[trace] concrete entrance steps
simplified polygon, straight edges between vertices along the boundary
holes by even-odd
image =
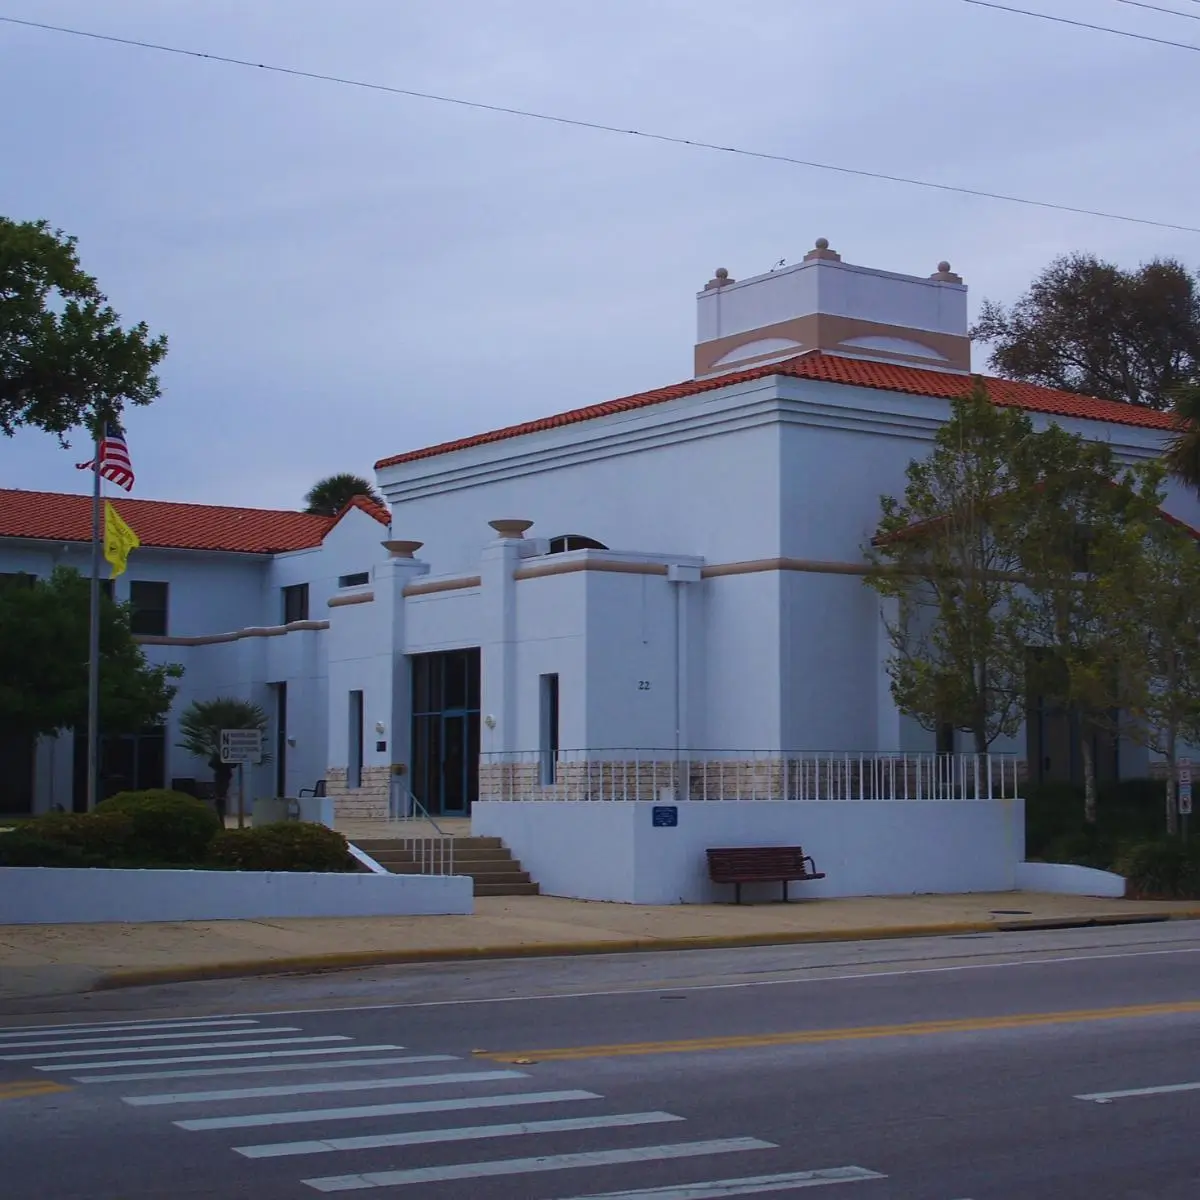
[[[454,873],[470,875],[474,881],[474,895],[479,896],[539,895],[539,886],[512,856],[499,837],[457,836],[453,838]],[[356,845],[390,872],[400,874],[416,873],[419,869],[417,857],[410,848],[412,842],[393,838],[354,839]]]

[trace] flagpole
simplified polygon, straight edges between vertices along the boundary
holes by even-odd
[[[92,501],[92,551],[89,618],[87,788],[87,811],[94,811],[97,801],[99,746],[99,682],[100,660],[100,571],[102,543],[101,524],[101,476],[100,472],[101,430],[97,426],[94,449],[94,479]]]

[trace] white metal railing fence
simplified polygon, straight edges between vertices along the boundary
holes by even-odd
[[[1019,761],[1012,755],[913,753],[804,753],[734,750],[663,750],[634,748],[482,753],[480,762],[479,793],[480,800],[713,801],[917,800],[1016,799],[1019,787]]]
[[[412,792],[395,778],[390,791],[386,837],[399,843],[399,848],[409,855],[419,874],[454,875],[455,839],[453,833],[443,829]]]

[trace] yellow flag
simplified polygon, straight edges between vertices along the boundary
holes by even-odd
[[[135,532],[120,516],[112,504],[106,500],[105,505],[104,540],[103,552],[105,558],[112,566],[111,578],[115,578],[126,570],[128,556],[131,551],[139,547],[141,543]]]

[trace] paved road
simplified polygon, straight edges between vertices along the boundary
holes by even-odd
[[[1200,1183],[1200,925],[1165,926],[832,946],[450,966],[154,989],[58,1002],[66,1011],[7,1015],[0,1024],[0,1191],[6,1198],[301,1197],[351,1190],[435,1200],[704,1200],[735,1196],[836,1194],[881,1200],[1197,1200]]]

